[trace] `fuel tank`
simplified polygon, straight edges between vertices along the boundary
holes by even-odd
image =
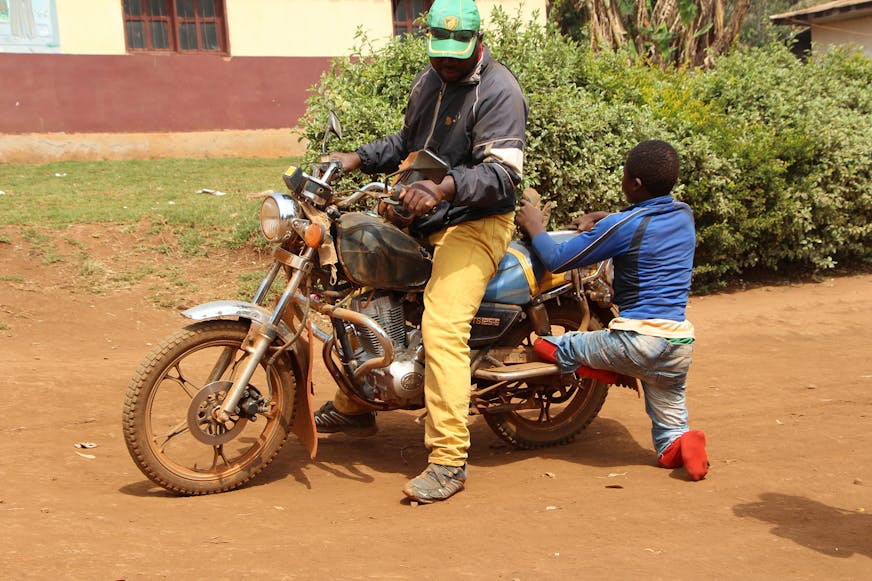
[[[338,248],[339,260],[349,279],[354,283],[361,286],[371,286],[378,289],[403,291],[423,288],[430,276],[432,264],[429,254],[420,246],[416,240],[395,226],[385,221],[377,215],[362,212],[344,214],[340,219],[337,228]]]
[[[483,301],[488,302],[521,305],[529,303],[534,296],[563,284],[571,279],[569,272],[557,274],[547,271],[530,246],[518,241],[512,241],[506,253],[499,263],[498,270],[487,286]],[[556,242],[562,242],[574,236],[576,232],[568,231],[548,232]]]

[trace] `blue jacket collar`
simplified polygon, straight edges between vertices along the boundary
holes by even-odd
[[[667,194],[668,195],[657,196],[630,206],[624,208],[620,211],[630,211],[638,208],[657,207],[664,207],[672,204],[675,201],[671,195]]]

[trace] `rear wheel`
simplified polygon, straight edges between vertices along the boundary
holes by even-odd
[[[122,425],[128,449],[135,463],[148,478],[165,489],[178,494],[194,495],[228,491],[243,485],[266,467],[282,447],[290,431],[294,410],[293,406],[299,371],[292,368],[289,357],[280,357],[272,364],[260,363],[252,377],[239,405],[240,414],[225,423],[215,422],[212,412],[221,405],[234,379],[244,368],[249,355],[242,347],[249,329],[248,321],[215,320],[195,323],[173,334],[156,348],[139,367],[130,382],[125,400]]]
[[[516,382],[496,389],[497,394],[489,396],[485,405],[479,404],[479,408],[488,424],[500,438],[518,448],[533,449],[569,443],[597,416],[608,394],[608,385],[592,379],[576,377],[574,373],[540,378],[526,382]],[[568,331],[580,330],[583,320],[582,310],[575,301],[563,301],[561,305],[552,300],[547,305],[553,335],[560,335]],[[592,314],[586,330],[596,330],[604,327],[604,323],[596,314]],[[478,392],[483,392],[487,385],[479,385]]]

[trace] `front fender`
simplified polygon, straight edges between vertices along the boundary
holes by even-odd
[[[314,345],[312,338],[312,328],[309,324],[309,329],[297,338],[299,342],[288,350],[298,366],[298,380],[306,382],[296,386],[295,397],[295,416],[291,431],[297,435],[309,451],[310,457],[314,459],[317,449],[317,432],[314,423],[312,398],[314,394],[311,364],[313,359],[312,352]],[[191,320],[200,321],[222,319],[244,319],[254,321],[262,325],[269,324],[273,312],[263,307],[249,302],[223,300],[211,302],[195,306],[182,312],[182,315]],[[278,326],[279,336],[287,343],[293,340],[295,335],[287,324],[281,320]]]
[[[235,320],[242,319],[251,320],[263,325],[269,324],[273,313],[262,306],[251,303],[239,301],[222,300],[224,301],[215,301],[199,305],[186,310],[181,313],[186,318],[197,321],[221,319],[230,319]],[[281,338],[287,343],[294,339],[295,334],[282,320],[278,326],[278,332]]]

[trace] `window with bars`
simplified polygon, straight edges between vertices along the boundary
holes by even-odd
[[[429,10],[434,0],[393,0],[393,30],[395,36],[406,34],[414,34],[418,32],[419,28],[415,21],[421,14]]]
[[[224,0],[123,0],[126,44],[128,52],[153,51],[227,53]]]

